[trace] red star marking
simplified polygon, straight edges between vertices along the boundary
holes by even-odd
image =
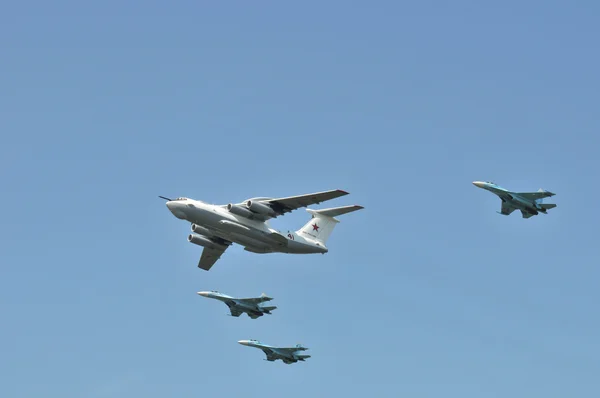
[[[318,233],[319,226],[315,223],[316,224],[312,224],[313,230],[313,231],[317,231]]]

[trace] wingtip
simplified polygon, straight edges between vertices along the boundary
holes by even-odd
[[[346,191],[341,189],[337,189],[337,193],[338,192],[344,195],[346,195],[350,193]]]

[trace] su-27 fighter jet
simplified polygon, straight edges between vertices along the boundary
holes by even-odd
[[[548,204],[542,203],[544,198],[554,196],[554,193],[540,189],[536,192],[511,192],[491,182],[474,181],[473,184],[478,187],[489,191],[498,196],[502,201],[500,214],[505,215],[509,215],[515,210],[520,210],[523,218],[529,218],[540,213],[547,214],[547,210],[556,207],[556,204]]]
[[[208,271],[232,243],[242,245],[246,251],[257,253],[288,253],[293,254],[328,253],[326,242],[338,221],[336,216],[363,209],[362,206],[354,205],[318,210],[306,209],[313,216],[303,227],[296,231],[289,231],[284,234],[270,227],[269,220],[302,207],[316,204],[349,194],[341,189],[283,198],[269,198],[261,197],[248,199],[239,204],[215,205],[183,197],[172,199],[160,196],[167,201],[166,206],[175,217],[192,223],[191,228],[193,234],[188,235],[188,241],[204,247],[198,267]]]
[[[261,349],[266,355],[266,360],[271,361],[282,360],[286,364],[297,363],[295,362],[302,361],[311,357],[310,355],[300,354],[298,352],[307,350],[308,348],[301,346],[303,345],[298,344],[294,347],[276,347],[264,344],[256,340],[241,340],[237,343],[244,345]]]
[[[276,306],[263,306],[262,303],[273,300],[264,293],[259,297],[255,298],[235,298],[225,294],[215,291],[200,291],[198,295],[219,300],[223,302],[228,306],[233,317],[239,317],[242,313],[246,313],[251,319],[255,319],[264,315],[265,314],[271,314],[271,311],[276,309]]]

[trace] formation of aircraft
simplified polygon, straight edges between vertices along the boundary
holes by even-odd
[[[362,206],[355,205],[329,208],[320,210],[306,209],[311,216],[310,220],[298,230],[283,233],[271,227],[269,220],[283,215],[294,210],[316,204],[349,194],[341,190],[331,190],[310,194],[278,198],[257,197],[248,199],[240,203],[230,203],[226,205],[215,205],[184,197],[173,199],[161,196],[165,201],[168,209],[177,218],[191,223],[192,234],[188,235],[188,241],[204,247],[198,264],[199,268],[208,271],[233,243],[243,246],[246,251],[259,254],[272,253],[303,254],[328,253],[326,242],[338,221],[335,217],[362,209]],[[514,192],[506,190],[492,182],[474,181],[475,186],[490,191],[499,197],[502,202],[500,214],[509,215],[516,210],[520,210],[523,218],[529,218],[540,213],[546,214],[548,209],[555,208],[556,204],[545,204],[542,199],[556,195],[542,189],[535,192]],[[222,301],[229,307],[231,316],[238,317],[244,312],[253,320],[270,313],[278,307],[263,305],[273,299],[265,294],[252,298],[237,298],[215,291],[200,291],[197,295]],[[299,344],[294,347],[277,347],[265,344],[257,340],[238,340],[239,344],[260,349],[265,353],[268,361],[282,360],[286,364],[304,361],[312,356],[300,353],[308,349]]]
[[[239,203],[219,204],[211,204],[185,197],[173,199],[162,196],[158,196],[166,201],[167,209],[177,218],[191,223],[192,234],[188,235],[188,242],[204,247],[197,267],[208,272],[230,246],[235,243],[244,247],[246,251],[259,254],[274,253],[301,254],[326,254],[329,250],[326,243],[338,222],[337,216],[363,209],[363,206],[353,205],[316,210],[307,208],[307,212],[311,215],[310,220],[297,230],[284,233],[271,227],[269,221],[298,209],[330,200],[349,194],[340,189],[295,196],[275,198],[265,197],[254,197]],[[237,298],[215,291],[200,291],[197,295],[222,301],[229,307],[231,316],[238,317],[244,312],[253,320],[269,313],[278,307],[262,305],[273,299],[263,293],[260,297],[250,298]],[[268,362],[280,359],[287,364],[303,361],[311,356],[297,353],[307,349],[299,345],[290,348],[269,346],[254,340],[239,340],[240,344],[260,348],[266,353]]]
[[[274,299],[263,293],[260,297],[252,298],[237,298],[215,291],[202,291],[197,294],[205,297],[215,299],[223,302],[228,306],[233,317],[239,317],[242,313],[246,313],[251,319],[255,319],[264,315],[265,314],[269,314],[278,307],[274,306],[263,306],[263,303]]]
[[[540,189],[536,192],[513,192],[499,186],[492,182],[474,181],[473,185],[491,192],[498,196],[502,201],[500,214],[509,216],[514,211],[519,209],[522,214],[522,218],[529,218],[540,213],[547,214],[547,210],[556,207],[556,204],[543,203],[543,199],[555,195],[554,193]]]
[[[166,201],[166,206],[175,217],[191,223],[192,234],[188,235],[188,241],[204,248],[198,264],[198,268],[208,271],[233,243],[243,246],[246,251],[262,254],[269,253],[312,254],[319,253],[324,254],[328,252],[326,242],[338,222],[335,217],[362,209],[363,206],[354,205],[318,210],[306,209],[312,218],[300,229],[283,233],[271,227],[268,221],[297,209],[347,195],[348,192],[339,190],[328,191],[289,197],[275,198],[258,197],[248,199],[240,203],[230,203],[226,205],[215,205],[184,197],[172,199],[161,196]]]
[[[304,361],[312,356],[298,353],[309,349],[298,344],[294,347],[276,347],[262,343],[259,341],[250,339],[252,340],[241,340],[237,342],[243,345],[260,349],[266,354],[266,361],[272,361],[281,360],[286,364],[295,363],[299,361]]]

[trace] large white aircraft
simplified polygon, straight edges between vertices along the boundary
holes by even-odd
[[[193,234],[188,235],[188,241],[204,247],[198,266],[201,270],[209,270],[233,242],[242,245],[246,251],[257,253],[286,253],[295,254],[328,253],[326,242],[337,223],[336,216],[363,209],[363,206],[353,205],[319,210],[307,209],[312,217],[303,227],[296,231],[288,231],[284,234],[269,225],[269,220],[302,207],[316,204],[349,194],[341,189],[289,197],[277,198],[256,197],[237,204],[215,205],[183,197],[172,199],[160,196],[160,198],[167,200],[166,206],[175,217],[192,223],[191,228]]]

